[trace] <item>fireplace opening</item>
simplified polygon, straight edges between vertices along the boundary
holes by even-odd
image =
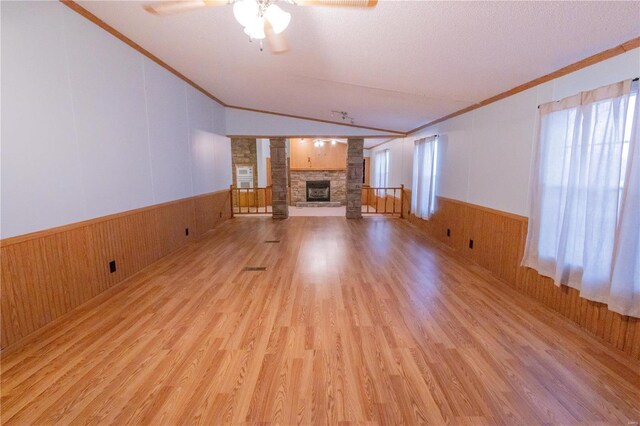
[[[315,202],[330,201],[330,180],[318,180],[316,181],[306,181],[306,202]]]

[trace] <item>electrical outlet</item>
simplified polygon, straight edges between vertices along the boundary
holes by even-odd
[[[116,262],[117,261],[113,260],[108,263],[110,273],[112,273],[116,272]]]

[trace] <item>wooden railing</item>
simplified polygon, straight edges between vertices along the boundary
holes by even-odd
[[[404,206],[404,184],[399,187],[372,187],[364,186],[362,189],[362,214],[375,214],[398,215],[402,218]]]
[[[248,188],[239,188],[230,186],[232,215],[245,214],[267,214],[271,213],[272,194],[272,190],[270,186],[266,187]]]

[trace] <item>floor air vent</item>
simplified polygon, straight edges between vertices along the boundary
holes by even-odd
[[[266,267],[258,266],[245,266],[243,270],[246,271],[266,271]]]
[[[265,240],[265,243],[280,243],[280,240]]]

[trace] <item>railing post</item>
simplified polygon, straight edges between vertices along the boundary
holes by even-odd
[[[369,213],[369,208],[370,200],[369,202],[370,192],[370,188],[368,187],[365,188],[366,193],[366,197],[367,213]]]
[[[404,184],[401,184],[400,187],[400,199],[401,197],[400,204],[400,218],[404,218],[404,206],[403,208],[404,202]]]
[[[231,213],[230,217],[233,218],[234,216],[233,196],[233,184],[231,184],[230,187],[230,205]]]

